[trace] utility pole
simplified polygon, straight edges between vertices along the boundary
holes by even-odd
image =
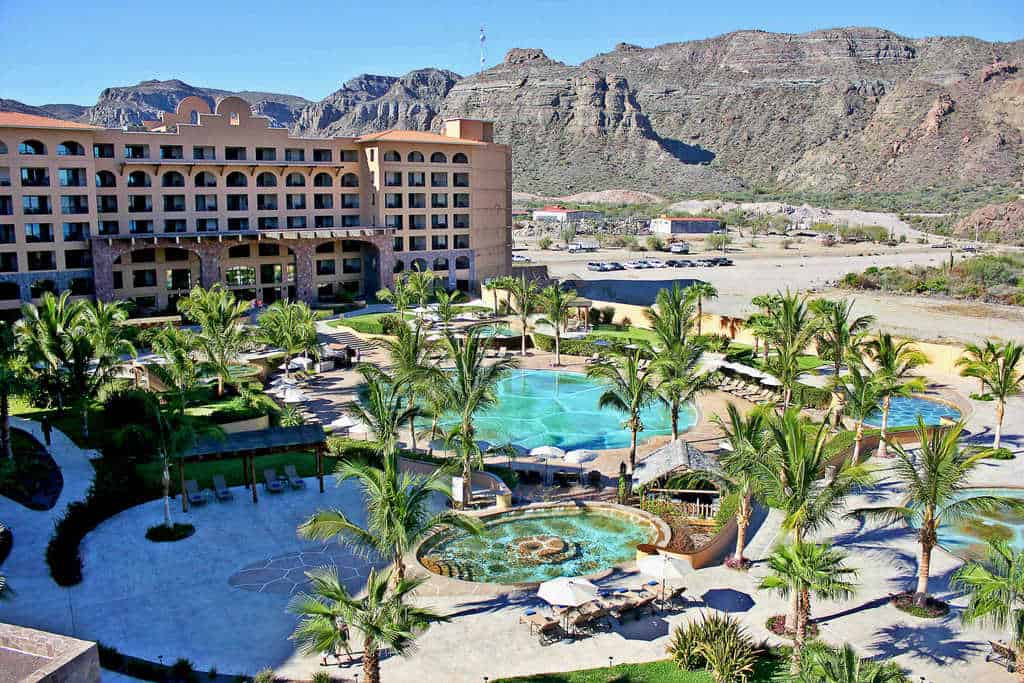
[[[479,44],[480,44],[479,67],[479,71],[482,72],[485,68],[486,43],[485,26],[481,24],[480,29]]]

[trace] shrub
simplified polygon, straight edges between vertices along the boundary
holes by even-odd
[[[569,223],[562,226],[559,231],[559,236],[562,242],[567,246],[576,238],[576,225]]]
[[[541,236],[538,242],[538,247],[542,250],[547,250],[552,246],[553,242],[552,237],[545,235]]]
[[[382,333],[386,335],[396,335],[398,330],[404,323],[402,319],[397,315],[385,315],[380,318],[380,325]]]
[[[602,322],[605,324],[612,324],[615,314],[615,308],[611,306],[607,306],[601,309],[602,317]]]
[[[1011,460],[1015,459],[1015,455],[1007,447],[1001,447],[997,449],[992,449],[988,451],[985,457],[995,460]]]
[[[663,251],[665,247],[664,242],[659,236],[655,235],[650,235],[645,240],[647,248],[652,251]]]
[[[331,683],[332,679],[328,673],[323,671],[316,671],[312,676],[309,683]]]
[[[728,233],[713,233],[706,236],[705,241],[705,245],[708,250],[720,250],[732,243],[732,239]]]
[[[168,673],[172,680],[181,681],[197,681],[198,679],[195,673],[193,665],[188,659],[182,658],[178,658],[170,668]]]
[[[705,668],[717,682],[744,681],[752,670],[757,656],[756,649],[747,633],[738,620],[729,615],[714,612],[703,614],[700,620],[677,626],[674,630],[667,650],[670,657],[682,670]]]
[[[110,392],[103,401],[103,411],[104,427],[100,441],[105,457],[115,457],[127,464],[148,461],[155,455],[152,434],[156,428],[158,406],[153,394],[144,390],[136,389],[123,389]]]
[[[949,611],[949,605],[943,601],[927,596],[923,604],[918,604],[915,600],[915,595],[911,592],[898,594],[892,597],[891,602],[896,608],[910,615],[921,618],[937,618],[944,617]]]
[[[640,246],[638,242],[637,237],[633,235],[625,235],[622,240],[622,246],[626,249],[630,251],[635,251],[640,250]]]
[[[185,539],[194,534],[195,530],[194,526],[190,524],[184,524],[174,523],[170,528],[163,524],[153,526],[147,529],[145,536],[149,540],[155,542],[173,542]]]
[[[734,518],[740,501],[740,495],[736,492],[731,492],[720,498],[719,507],[714,518],[714,529],[716,533],[719,531]]]
[[[270,668],[266,668],[257,673],[253,680],[253,683],[274,683],[277,679],[274,671]]]

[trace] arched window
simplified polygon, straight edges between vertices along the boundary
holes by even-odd
[[[444,271],[448,270],[448,259],[444,257],[438,257],[434,259],[432,269],[435,271]]]
[[[229,116],[229,125],[234,126],[238,126],[240,123],[240,118],[238,112],[232,111]]]
[[[347,173],[342,176],[341,181],[341,187],[359,187],[359,179],[357,175],[352,173]]]
[[[16,300],[20,299],[20,288],[17,282],[0,282],[0,300]]]
[[[162,176],[162,187],[185,187],[185,178],[180,172],[174,171],[167,171]]]
[[[112,188],[117,186],[116,176],[111,171],[103,170],[95,173],[95,179],[96,187],[101,188]]]
[[[468,256],[457,256],[455,262],[455,266],[456,270],[469,269],[470,265],[470,260]]]
[[[257,175],[256,182],[256,187],[277,187],[277,177],[275,174],[268,172],[263,172]]]
[[[46,150],[45,145],[41,142],[36,140],[27,140],[19,143],[19,154],[26,155],[46,155]]]
[[[30,287],[30,296],[33,298],[40,298],[44,293],[49,292],[56,295],[58,292],[55,282],[49,279],[42,279],[32,283]]]
[[[447,163],[447,158],[445,154],[441,152],[434,152],[431,156],[430,161],[433,163]]]
[[[428,265],[426,260],[422,258],[417,258],[412,261],[411,268],[414,271],[422,272],[426,272],[429,270]]]
[[[319,187],[332,187],[332,179],[330,175],[322,172],[317,174],[314,178],[314,186]]]
[[[286,187],[301,187],[305,186],[305,179],[302,174],[293,172],[286,176]]]
[[[389,150],[384,153],[383,157],[383,161],[388,162],[400,162],[401,160],[400,154],[394,150]]]
[[[194,182],[196,187],[216,187],[217,183],[216,178],[212,173],[205,171],[196,174]]]
[[[85,156],[84,148],[80,143],[72,141],[66,141],[58,144],[57,152],[59,156]]]
[[[245,175],[237,170],[228,174],[226,178],[226,187],[247,187],[247,179]]]
[[[6,154],[8,153],[8,149],[6,145],[3,141],[0,141],[0,154]]]
[[[407,161],[411,163],[420,163],[424,162],[424,156],[421,152],[417,151],[411,151],[407,156]]]
[[[145,172],[137,169],[129,174],[127,183],[128,187],[150,187],[151,183],[150,176]]]
[[[404,271],[404,262],[400,260],[396,260],[393,269],[393,273],[399,273]]]
[[[452,163],[461,164],[468,164],[468,158],[466,154],[460,152],[453,155],[452,159]]]

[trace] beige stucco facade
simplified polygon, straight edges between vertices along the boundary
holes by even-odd
[[[462,119],[445,122],[441,134],[392,130],[362,137],[298,138],[252,114],[248,103],[234,96],[220,100],[214,112],[202,99],[191,97],[180,102],[176,112],[139,129],[106,129],[18,114],[0,113],[0,315],[10,316],[23,301],[34,300],[45,290],[70,291],[76,296],[133,300],[142,312],[164,311],[193,286],[222,282],[242,296],[267,302],[286,297],[324,303],[348,296],[370,295],[400,272],[417,267],[433,270],[449,287],[476,290],[483,279],[511,272],[511,160],[508,146],[494,144],[492,123]]]

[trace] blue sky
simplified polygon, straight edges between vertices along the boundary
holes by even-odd
[[[93,104],[101,88],[153,78],[179,78],[193,84],[235,90],[246,89],[293,93],[313,100],[323,98],[350,77],[365,72],[396,75],[424,66],[444,67],[465,75],[478,69],[478,31],[481,23],[487,26],[487,65],[495,64],[511,47],[541,47],[554,59],[576,64],[623,41],[645,46],[708,37],[739,29],[793,32],[850,25],[881,26],[912,37],[932,35],[970,35],[1004,42],[1024,38],[1024,3],[1020,0],[981,0],[974,2],[879,0],[794,2],[757,0],[718,2],[618,0],[566,1],[515,0],[474,2],[435,0],[301,2],[213,0],[174,0],[165,3],[64,0],[0,0],[0,96],[35,104],[62,102]]]

